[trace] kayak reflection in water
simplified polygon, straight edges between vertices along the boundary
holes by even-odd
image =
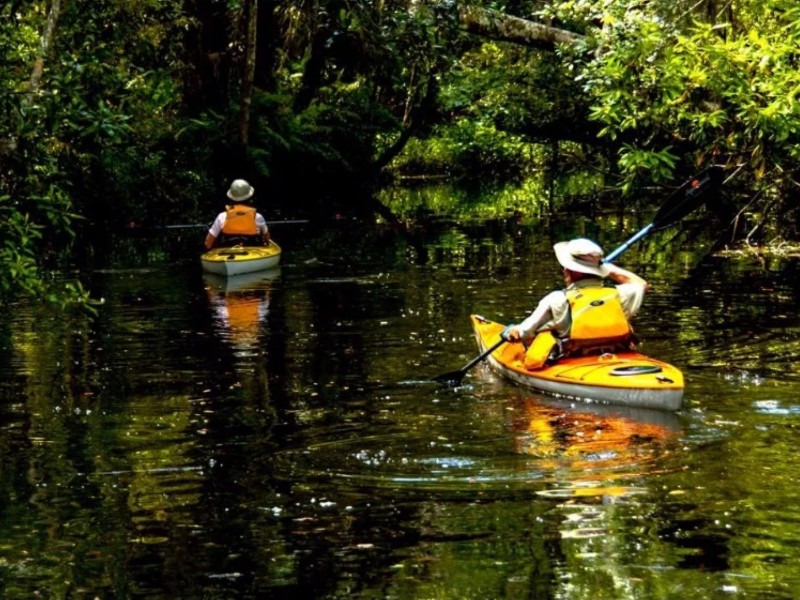
[[[222,338],[227,339],[234,348],[241,350],[252,349],[257,346],[261,322],[265,321],[269,311],[271,283],[280,273],[279,268],[266,271],[240,275],[232,278],[207,273],[203,274],[206,290],[213,313],[214,323]]]
[[[560,406],[559,401],[535,401],[531,399],[524,402],[523,410],[516,412],[520,418],[513,423],[514,430],[522,434],[517,450],[523,453],[574,460],[589,460],[600,461],[607,458],[610,462],[623,464],[633,457],[641,457],[641,451],[644,447],[661,446],[676,436],[680,431],[679,421],[673,412],[608,406],[600,404],[589,407],[582,405],[578,408]]]
[[[571,402],[541,400],[528,397],[515,406],[511,427],[515,435],[515,449],[518,453],[535,457],[537,466],[543,474],[552,478],[550,484],[540,495],[565,500],[592,497],[603,503],[640,492],[641,488],[625,483],[629,481],[642,481],[642,477],[659,471],[661,458],[668,455],[674,444],[679,442],[681,429],[679,420],[673,412],[598,405],[576,407]]]

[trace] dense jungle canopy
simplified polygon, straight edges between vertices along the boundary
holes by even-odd
[[[272,199],[290,198],[294,209],[312,214],[353,213],[391,218],[391,210],[375,201],[375,188],[402,177],[443,176],[518,181],[544,169],[556,174],[578,169],[602,173],[603,181],[628,194],[646,185],[673,185],[709,163],[723,165],[731,190],[727,216],[741,239],[774,225],[785,238],[797,238],[800,215],[797,205],[800,111],[800,7],[792,0],[570,0],[549,3],[538,1],[340,0],[11,0],[0,7],[0,206],[4,227],[0,258],[0,295],[23,290],[42,297],[49,294],[42,271],[68,253],[77,238],[103,235],[130,225],[208,220],[232,177],[248,177]]]

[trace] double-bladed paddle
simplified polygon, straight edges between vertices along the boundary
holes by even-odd
[[[650,233],[671,226],[700,206],[700,199],[705,195],[719,188],[722,178],[722,169],[716,165],[707,168],[688,180],[672,193],[659,210],[651,222],[604,258],[603,262],[611,262],[632,245]],[[465,365],[461,369],[436,376],[432,380],[455,387],[459,385],[468,371],[482,361],[508,340],[504,329],[499,340]]]
[[[685,182],[671,194],[656,214],[652,222],[643,228],[604,258],[602,262],[611,262],[632,245],[650,233],[671,226],[700,206],[699,198],[719,188],[722,177],[722,169],[718,166],[710,166]]]

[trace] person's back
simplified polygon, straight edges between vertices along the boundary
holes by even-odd
[[[219,238],[218,245],[222,246],[243,245],[263,245],[263,240],[260,235],[256,220],[258,213],[254,207],[237,203],[226,206],[224,223],[221,229]]]
[[[218,214],[207,234],[204,246],[208,249],[216,246],[251,245],[264,245],[269,243],[270,237],[266,221],[253,205],[254,188],[246,181],[241,178],[233,181],[226,195],[233,203],[226,206],[226,210]]]
[[[586,353],[612,351],[629,347],[633,341],[633,332],[622,304],[619,291],[615,286],[605,286],[603,281],[595,278],[588,278],[575,283],[564,291],[568,306],[570,321],[569,329],[563,338],[562,349],[563,354]],[[576,285],[582,281],[585,285]]]

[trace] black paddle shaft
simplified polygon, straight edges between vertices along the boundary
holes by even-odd
[[[698,207],[702,199],[709,194],[719,189],[722,179],[722,168],[715,165],[705,169],[683,184],[671,194],[669,198],[659,210],[653,220],[654,228],[659,229],[670,226],[680,220]]]
[[[437,376],[432,380],[452,386],[458,386],[468,371],[477,364],[482,361],[503,344],[506,342],[506,338],[502,337],[495,344],[488,348],[478,356],[472,360],[459,370],[453,371]]]

